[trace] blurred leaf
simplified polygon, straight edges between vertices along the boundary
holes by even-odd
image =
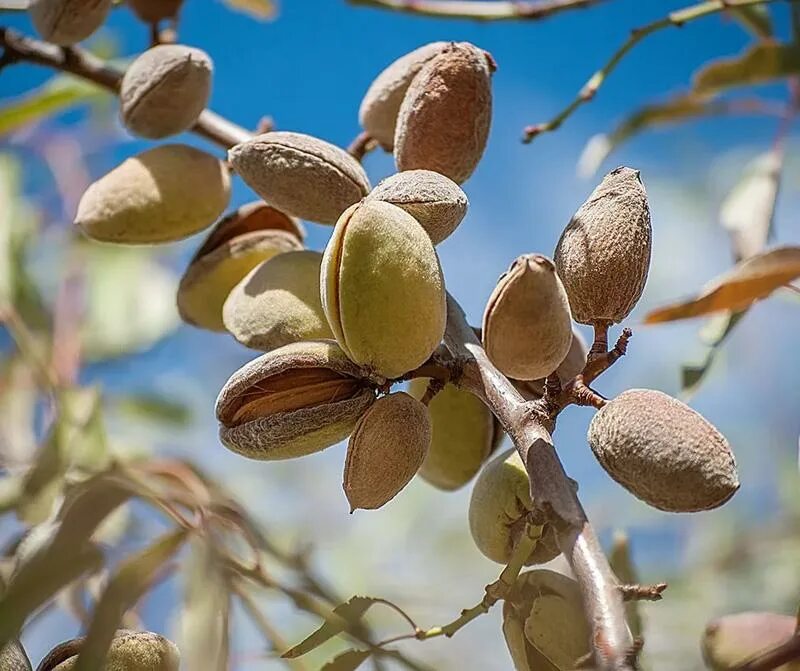
[[[588,141],[578,161],[578,171],[581,176],[591,176],[596,172],[602,163],[618,146],[636,134],[648,128],[721,113],[727,106],[721,103],[706,100],[698,96],[690,94],[682,94],[668,100],[644,106],[630,115],[610,133],[595,135]]]
[[[188,425],[192,417],[191,411],[187,405],[166,396],[153,393],[144,393],[136,394],[132,393],[116,398],[116,405],[118,410],[135,418],[176,426],[184,426]]]
[[[361,664],[369,658],[371,654],[370,651],[351,649],[338,655],[332,660],[323,665],[320,671],[353,671],[358,668]]]
[[[82,332],[83,355],[90,360],[101,360],[145,350],[177,328],[179,322],[175,301],[178,279],[173,273],[156,262],[151,250],[85,243],[82,247],[85,257],[87,303]]]
[[[779,191],[783,161],[783,152],[778,149],[774,149],[759,156],[748,165],[743,176],[721,205],[719,218],[721,224],[730,234],[735,259],[739,261],[759,253],[763,250],[771,234],[776,203]]]
[[[693,92],[703,95],[714,94],[733,87],[764,83],[800,73],[800,47],[792,44],[762,43],[751,48],[741,56],[716,60],[705,66],[694,75]]]
[[[617,532],[614,536],[612,548],[609,557],[609,563],[614,573],[622,584],[639,584],[639,577],[631,555],[629,538],[625,532]],[[640,610],[639,601],[634,599],[625,603],[626,617],[629,626],[634,637],[643,637],[643,625]]]
[[[29,8],[30,0],[0,0],[0,11],[25,11]]]
[[[301,642],[284,653],[281,657],[290,659],[301,656],[323,644],[362,618],[371,605],[376,602],[376,598],[355,596],[346,602],[335,607],[332,612],[338,617],[326,621],[323,625]]]
[[[38,289],[27,271],[26,258],[29,249],[35,240],[38,229],[38,220],[33,210],[23,196],[20,177],[21,171],[18,161],[9,154],[0,154],[0,309],[8,305],[13,305],[28,325],[39,328],[47,323],[47,316]]]
[[[111,579],[94,609],[91,623],[76,663],[73,667],[74,671],[93,671],[102,667],[115,633],[122,621],[123,615],[136,604],[143,594],[149,590],[167,564],[182,546],[187,536],[186,530],[180,529],[162,536],[148,547],[123,561],[119,566]]]
[[[7,466],[31,462],[37,446],[34,424],[37,399],[37,391],[31,371],[21,358],[13,357],[0,362],[0,462]]]
[[[225,4],[232,9],[244,12],[259,19],[271,19],[275,17],[277,12],[276,3],[272,0],[224,0]]]
[[[761,5],[751,5],[738,7],[732,6],[725,9],[729,14],[740,23],[756,37],[767,39],[773,36],[773,30],[771,17],[767,8]]]
[[[701,329],[701,338],[706,346],[706,352],[700,363],[690,364],[684,364],[681,368],[681,387],[684,399],[695,393],[702,381],[714,362],[722,345],[735,326],[746,313],[745,309],[739,312],[726,312],[715,316]]]
[[[744,310],[757,300],[764,298],[780,287],[800,277],[800,246],[785,246],[776,248],[746,259],[708,284],[697,297],[665,306],[652,311],[645,316],[644,323],[649,324],[671,321],[699,316],[723,310]]]
[[[225,571],[210,539],[196,539],[193,544],[191,559],[186,575],[186,586],[181,618],[181,641],[180,648],[185,668],[209,671],[226,671],[228,665],[230,592]]]
[[[0,601],[0,648],[17,634],[29,615],[46,603],[66,585],[87,571],[95,570],[102,564],[103,554],[91,541],[91,536],[104,519],[130,496],[130,491],[119,482],[104,474],[91,478],[67,491],[64,502],[56,519],[38,527],[20,545],[17,552],[19,562]]]
[[[42,86],[6,103],[0,110],[0,136],[7,134],[48,117],[53,116],[79,104],[90,102],[97,98],[105,98],[109,94],[95,84],[66,74],[55,76]]]
[[[73,465],[88,471],[97,471],[106,466],[109,458],[105,431],[102,423],[99,392],[95,389],[73,388],[62,390],[58,395],[58,415],[47,439],[37,456],[36,462],[27,475],[18,511],[20,518],[29,523],[38,523],[49,517],[53,504],[63,485],[63,475]]]

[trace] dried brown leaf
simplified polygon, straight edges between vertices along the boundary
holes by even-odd
[[[800,246],[786,246],[772,249],[744,260],[711,282],[694,298],[673,303],[649,312],[645,317],[644,323],[651,324],[695,317],[723,310],[742,311],[754,302],[768,296],[777,289],[800,277]]]
[[[742,55],[731,58],[718,59],[705,66],[694,75],[693,92],[702,95],[716,94],[730,88],[764,83],[800,73],[800,47],[792,44],[770,43],[763,43],[752,47]]]

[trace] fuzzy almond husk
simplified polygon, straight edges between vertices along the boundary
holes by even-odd
[[[399,493],[415,475],[423,461],[431,443],[431,424],[427,407],[405,392],[396,392],[380,398],[366,411],[358,422],[349,441],[343,479],[343,487],[352,511],[359,509],[378,509]]]
[[[265,230],[239,235],[223,243],[218,247],[192,261],[181,279],[177,295],[178,310],[183,320],[198,327],[213,331],[224,332],[226,328],[223,319],[223,307],[232,290],[258,265],[278,255],[302,249],[302,243],[292,234],[285,231]]]
[[[322,305],[331,328],[339,344],[352,360],[387,378],[397,378],[425,362],[443,339],[446,317],[444,278],[434,246],[426,232],[413,217],[396,206],[379,201],[366,201],[348,209],[340,218],[324,253],[321,272]]]
[[[62,46],[70,46],[82,41],[90,36],[103,25],[112,5],[112,0],[33,0],[30,5],[29,12],[33,24],[36,30],[44,40]]]
[[[692,512],[711,509],[720,506],[733,496],[740,486],[734,457],[726,438],[701,415],[682,402],[659,391],[644,389],[631,389],[614,398],[596,413],[589,427],[588,440],[594,454],[609,475],[635,496],[656,508],[672,512]]]
[[[419,470],[419,476],[435,487],[447,491],[458,490],[475,476],[491,453],[495,438],[495,420],[493,414],[479,398],[448,383],[428,404],[432,428],[432,438],[430,448]],[[421,400],[428,388],[429,378],[414,378],[409,384],[409,394]]]
[[[379,200],[393,204],[409,213],[419,222],[429,235],[435,246],[453,233],[465,216],[468,206],[467,196],[457,184],[445,176],[429,170],[408,170],[391,176],[380,182],[367,196],[367,200]]]
[[[178,144],[164,144],[130,158],[89,186],[80,201],[75,222],[88,237],[101,241],[128,244],[151,244],[175,241],[188,237],[211,225],[224,210],[230,198],[230,176],[224,164],[214,156],[189,146]]]
[[[136,15],[144,22],[152,24],[156,23],[165,19],[172,19],[176,18],[183,3],[183,0],[127,0],[127,3]]]
[[[731,671],[739,667],[748,659],[788,641],[794,635],[797,624],[797,617],[767,612],[744,612],[722,616],[707,625],[702,641],[702,653],[707,666],[713,671]],[[800,660],[776,667],[776,671],[800,671]]]
[[[469,524],[472,537],[477,547],[487,558],[502,564],[507,564],[518,541],[525,528],[527,514],[535,508],[530,495],[530,481],[517,451],[512,449],[494,457],[485,465],[474,484],[469,507]],[[552,525],[546,524],[542,536],[525,565],[541,564],[551,560],[560,554]]]
[[[503,632],[516,671],[566,671],[575,668],[575,661],[590,651],[590,631],[584,616],[580,588],[574,580],[556,572],[544,569],[538,569],[521,574],[517,579],[511,594],[503,604]]]
[[[581,333],[573,327],[571,344],[567,355],[554,372],[556,372],[562,385],[568,382],[583,371],[587,361],[588,347]],[[510,379],[513,384],[526,400],[535,400],[541,398],[544,392],[545,377],[534,380],[524,380]]]
[[[650,265],[652,232],[647,196],[638,171],[625,167],[619,167],[607,174],[601,183],[578,210],[562,233],[555,252],[555,263],[568,296],[574,319],[579,323],[590,324],[607,322],[619,323],[632,311],[641,296],[645,286]]]
[[[199,49],[182,45],[167,44],[155,46],[145,51],[132,62],[122,79],[120,93],[120,112],[123,123],[132,134],[151,139],[159,139],[185,131],[192,127],[207,104],[210,95],[213,69],[212,61],[206,52]]]
[[[260,135],[229,150],[229,159],[234,169],[255,192],[272,205],[293,216],[323,224],[334,224],[345,209],[365,197],[370,191],[369,181],[360,163],[344,150],[320,139],[299,133],[274,131]]]
[[[556,369],[568,354],[572,341],[572,323],[567,295],[551,260],[544,256],[531,254],[518,257],[499,281],[488,301],[484,314],[482,331],[484,346],[489,357],[502,373],[510,377],[522,380],[532,380],[544,377]]]
[[[394,141],[395,158],[398,170],[426,169],[439,172],[460,185],[473,173],[483,154],[488,137],[492,110],[491,75],[495,64],[487,53],[471,44],[453,43],[423,66],[408,88],[398,115]]]
[[[334,341],[319,340],[293,343],[258,357],[235,372],[221,390],[216,402],[216,415],[220,425],[220,440],[229,449],[252,459],[267,460],[294,458],[317,452],[341,441],[350,434],[360,416],[375,401],[375,388],[385,381],[371,376],[356,364],[352,362]]]
[[[180,652],[175,644],[157,633],[127,630],[119,630],[112,640],[105,663],[99,671],[178,671],[180,664]],[[62,643],[51,651],[39,665],[38,671],[71,671],[75,668],[84,639],[80,638]]]
[[[333,335],[322,308],[320,293],[320,273],[322,254],[312,251],[292,251],[272,258],[257,266],[232,290],[223,308],[223,318],[226,329],[242,344],[253,349],[269,351],[290,343],[305,340],[334,339]]]
[[[32,671],[32,667],[24,648],[20,642],[16,640],[11,640],[0,651],[0,668],[4,671]]]
[[[420,47],[394,61],[375,78],[363,98],[359,111],[359,121],[363,129],[387,151],[392,151],[394,143],[395,130],[398,114],[406,92],[413,79],[424,65],[448,46],[448,42],[434,42]]]

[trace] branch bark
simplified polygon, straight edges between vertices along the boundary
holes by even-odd
[[[377,8],[437,18],[456,18],[483,21],[518,20],[540,20],[566,10],[587,8],[608,0],[540,0],[536,1],[516,0],[396,0],[349,0],[350,4]]]
[[[776,0],[708,0],[673,12],[663,18],[632,30],[628,38],[602,67],[591,76],[570,104],[549,121],[525,127],[523,134],[523,142],[528,143],[540,134],[556,130],[580,107],[592,99],[608,77],[628,53],[640,42],[648,36],[667,27],[680,27],[691,21],[726,10],[750,6],[768,4]],[[786,0],[791,3],[798,0]]]
[[[24,61],[69,73],[92,82],[118,96],[123,72],[109,65],[89,52],[79,47],[71,47],[65,48],[26,36],[10,28],[0,27],[0,44],[4,51],[4,59],[6,63]],[[250,139],[253,135],[251,132],[235,124],[208,109],[203,111],[191,131],[225,149]]]
[[[504,375],[491,363],[457,302],[448,294],[448,317],[445,342],[461,369],[453,382],[481,398],[490,408],[512,439],[526,467],[531,483],[531,495],[557,528],[559,544],[581,587],[588,621],[592,628],[592,645],[596,666],[601,671],[631,671],[630,652],[633,642],[626,623],[623,599],[616,580],[578,498],[574,486],[566,474],[555,450],[551,436],[554,426],[545,401],[525,401]]]

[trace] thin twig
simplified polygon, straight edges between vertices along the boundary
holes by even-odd
[[[651,585],[631,584],[621,584],[618,587],[622,594],[624,601],[660,601],[663,597],[663,593],[668,587],[667,583],[659,583]]]
[[[514,442],[530,478],[532,499],[546,512],[557,530],[559,545],[581,587],[588,621],[592,628],[592,646],[598,671],[619,671],[632,669],[628,655],[632,642],[625,619],[624,605],[618,585],[570,480],[566,475],[554,447],[550,433],[555,426],[548,415],[545,401],[525,402],[507,378],[500,373],[488,358],[458,303],[448,295],[448,319],[445,341],[453,356],[463,361],[463,372],[454,382],[482,399],[490,408]]]
[[[588,79],[573,101],[549,121],[526,127],[523,134],[523,141],[528,143],[541,133],[555,130],[582,105],[592,100],[605,81],[629,52],[646,37],[667,27],[680,27],[691,21],[733,8],[767,4],[777,0],[708,0],[673,12],[665,17],[632,30],[629,36],[605,64]]]
[[[584,9],[608,0],[506,0],[348,0],[351,4],[438,18],[457,18],[484,21],[523,20],[540,20],[565,10]]]
[[[113,93],[118,94],[123,73],[87,51],[77,47],[64,48],[25,36],[10,28],[0,27],[0,46],[17,61],[26,61],[72,74],[92,82]],[[252,133],[209,110],[204,110],[191,130],[197,134],[226,149],[252,138]]]

